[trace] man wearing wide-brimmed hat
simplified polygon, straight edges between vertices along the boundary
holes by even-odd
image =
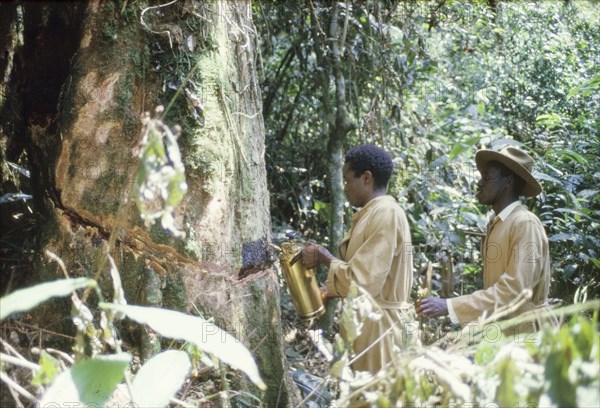
[[[483,316],[488,318],[496,314],[499,319],[507,319],[524,313],[539,314],[535,313],[548,308],[547,299],[551,275],[549,250],[547,237],[540,220],[519,201],[519,196],[535,197],[542,191],[541,186],[532,174],[533,160],[528,154],[515,147],[506,147],[500,151],[486,150],[479,150],[475,157],[477,167],[481,175],[476,196],[480,204],[492,206],[495,216],[488,226],[485,240],[482,247],[484,289],[470,294],[451,299],[429,298],[421,300],[417,306],[417,313],[427,318],[449,314],[452,321],[463,325],[476,320]],[[507,332],[528,332],[536,326],[536,319],[532,318],[533,323],[526,324],[522,327],[515,327]],[[518,299],[522,300],[512,310],[505,307]]]

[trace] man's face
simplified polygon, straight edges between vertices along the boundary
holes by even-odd
[[[365,185],[363,174],[357,177],[352,169],[351,171],[349,164],[345,163],[343,167],[344,191],[349,202],[352,206],[357,207],[362,207],[366,202],[366,197],[368,192],[366,183]]]
[[[476,197],[481,205],[494,205],[506,190],[507,182],[510,176],[502,176],[499,168],[492,165],[487,165],[481,173],[481,178],[478,182],[478,187]]]

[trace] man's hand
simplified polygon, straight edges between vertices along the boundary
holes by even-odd
[[[416,311],[419,317],[431,318],[432,317],[444,316],[448,314],[447,299],[429,297],[431,298],[422,299],[416,303]]]
[[[324,264],[328,267],[333,259],[335,259],[331,253],[325,248],[321,246],[316,244],[312,244],[305,247],[302,252],[302,263],[308,268],[313,268],[320,264]]]
[[[339,296],[330,292],[327,286],[321,286],[319,289],[322,302],[325,306],[327,306],[329,299],[339,297]]]

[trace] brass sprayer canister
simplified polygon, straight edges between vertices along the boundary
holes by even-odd
[[[315,274],[316,272],[315,268],[306,268],[302,263],[299,256],[304,246],[296,242],[291,241],[282,243],[281,247],[282,253],[280,260],[284,277],[291,295],[294,306],[301,319],[309,319],[321,316],[325,311]]]

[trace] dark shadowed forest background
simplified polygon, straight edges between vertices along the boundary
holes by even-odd
[[[454,405],[593,407],[600,405],[598,318],[600,285],[600,1],[342,1],[252,2],[181,0],[169,1],[122,0],[65,2],[8,1],[0,3],[0,149],[2,166],[1,207],[1,406],[57,406],[73,400],[84,406],[346,406],[359,394],[374,407]],[[473,199],[478,174],[473,161],[476,149],[517,145],[533,156],[544,193],[525,202],[545,225],[552,256],[551,300],[563,326],[545,329],[530,339],[506,338],[484,326],[465,332],[443,320],[419,321],[423,345],[405,352],[380,377],[362,376],[348,371],[348,341],[336,334],[339,328],[360,329],[355,300],[333,304],[321,322],[300,322],[293,309],[279,267],[277,247],[291,236],[318,241],[334,252],[354,212],[343,196],[341,169],[345,150],[362,143],[375,143],[393,154],[395,171],[388,193],[397,199],[409,218],[414,248],[414,300],[429,293],[446,298],[472,292],[483,285],[479,245],[490,214]],[[314,375],[313,394],[298,386],[298,372]]]
[[[589,293],[598,298],[598,181],[599,125],[598,86],[598,12],[594,3],[564,2],[518,3],[498,2],[365,2],[358,5],[341,2],[335,6],[280,5],[261,3],[254,15],[261,35],[264,78],[263,94],[271,209],[274,225],[298,230],[318,241],[330,239],[332,196],[330,158],[340,137],[344,148],[363,143],[377,143],[394,153],[397,175],[389,191],[402,203],[409,215],[420,264],[432,261],[439,272],[443,263],[451,263],[461,291],[471,291],[476,283],[478,241],[487,221],[485,211],[473,199],[474,184],[478,177],[473,155],[478,148],[499,148],[508,144],[520,145],[535,157],[537,174],[544,187],[544,194],[528,203],[545,223],[552,246],[554,278],[553,295],[570,302],[577,288],[587,285]],[[335,41],[340,42],[339,61],[331,48]],[[351,125],[344,127],[339,121],[340,110]],[[345,87],[345,99],[339,100],[339,86]],[[331,34],[332,18],[336,18],[338,27]],[[353,10],[346,21],[346,5]]]

